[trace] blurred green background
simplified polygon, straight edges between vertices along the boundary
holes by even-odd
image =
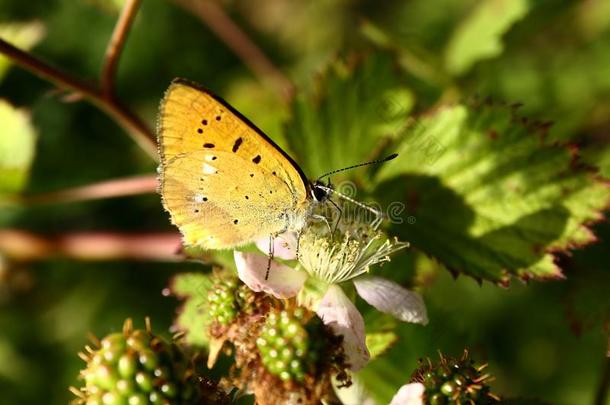
[[[474,0],[392,1],[323,0],[314,2],[271,0],[256,2],[226,0],[220,4],[283,73],[302,91],[315,86],[314,78],[333,57],[378,46],[393,51],[404,67],[414,101],[413,112],[423,112],[443,101],[451,102],[476,95],[523,104],[522,113],[556,123],[549,136],[578,145],[589,164],[598,166],[603,175],[610,176],[610,3],[606,1],[488,1],[487,9]],[[421,357],[436,357],[437,350],[457,356],[467,346],[475,359],[489,363],[495,391],[508,397],[534,397],[556,404],[592,404],[607,364],[610,281],[610,227],[602,222],[593,228],[601,241],[561,259],[567,280],[523,283],[516,281],[507,289],[461,276],[455,281],[447,271],[413,251],[404,258],[405,270],[424,269],[422,289],[431,318],[428,327],[405,325],[398,331],[403,340],[387,356],[373,362],[363,374],[387,398],[407,379]],[[99,336],[119,330],[126,316],[142,327],[144,316],[151,316],[155,331],[167,334],[179,303],[161,293],[175,272],[199,270],[201,265],[190,263],[154,263],[123,261],[89,262],[63,258],[23,262],[0,254],[0,404],[64,404],[73,397],[68,391],[83,364],[75,353],[82,349],[89,331]],[[170,0],[144,0],[121,58],[117,81],[117,95],[153,128],[159,101],[172,78],[179,76],[194,80],[217,92],[284,146],[280,131],[290,109],[272,87],[257,78],[205,24]],[[154,173],[156,166],[111,119],[86,102],[64,102],[50,84],[14,66],[1,73],[0,98],[29,111],[38,136],[26,193],[52,191],[123,176]],[[40,39],[31,52],[79,77],[94,80],[99,77],[104,51],[120,9],[120,0],[49,0],[34,2],[0,0],[0,25],[37,22]],[[47,235],[71,231],[174,231],[156,194],[77,203],[27,206],[0,205],[0,227],[22,229]],[[497,36],[492,48],[477,41],[482,37]],[[0,137],[6,125],[0,122]]]

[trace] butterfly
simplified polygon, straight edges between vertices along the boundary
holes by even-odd
[[[277,235],[286,231],[298,231],[303,228],[315,205],[327,199],[329,190],[322,185],[311,183],[294,160],[259,129],[222,99],[202,87],[180,77],[172,82],[161,103],[157,132],[161,162],[159,169],[161,194],[164,207],[170,214],[172,223],[181,230],[185,244],[209,249],[227,249],[246,244],[263,237]]]

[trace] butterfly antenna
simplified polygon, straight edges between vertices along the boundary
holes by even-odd
[[[379,218],[384,218],[385,214],[381,211],[377,209],[354,199],[337,191],[331,187],[324,186],[324,185],[319,184],[315,186],[323,190],[328,194],[334,194],[343,199],[353,204],[374,214]]]
[[[363,163],[358,164],[343,168],[334,170],[323,175],[319,177],[316,181],[318,181],[325,177],[344,171],[356,168],[363,166],[381,163],[391,160],[397,157],[399,153],[394,153],[382,159],[375,160]]]

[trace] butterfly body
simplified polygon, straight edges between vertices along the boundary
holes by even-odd
[[[226,249],[236,247],[270,235],[275,235],[287,231],[299,231],[305,224],[318,200],[315,189],[295,162],[260,130],[225,102],[199,86],[182,79],[177,79],[172,82],[161,104],[158,126],[159,150],[161,156],[160,175],[160,189],[164,207],[170,214],[172,221],[182,232],[186,244],[211,249]]]

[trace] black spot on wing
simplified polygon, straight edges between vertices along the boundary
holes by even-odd
[[[204,126],[208,124],[208,121],[205,119],[204,118],[201,122],[203,126],[204,124]]]
[[[234,219],[233,223],[236,224],[238,224],[238,219]]]
[[[197,131],[200,135],[201,134],[203,133],[203,129],[199,128],[198,127]]]
[[[215,146],[214,144],[210,143],[204,143],[203,146],[205,148],[214,148]]]
[[[256,164],[260,163],[261,159],[261,157],[262,156],[258,155],[256,156],[251,160]]]
[[[236,153],[243,142],[243,139],[240,137],[236,139],[234,144],[232,148],[232,152]]]

